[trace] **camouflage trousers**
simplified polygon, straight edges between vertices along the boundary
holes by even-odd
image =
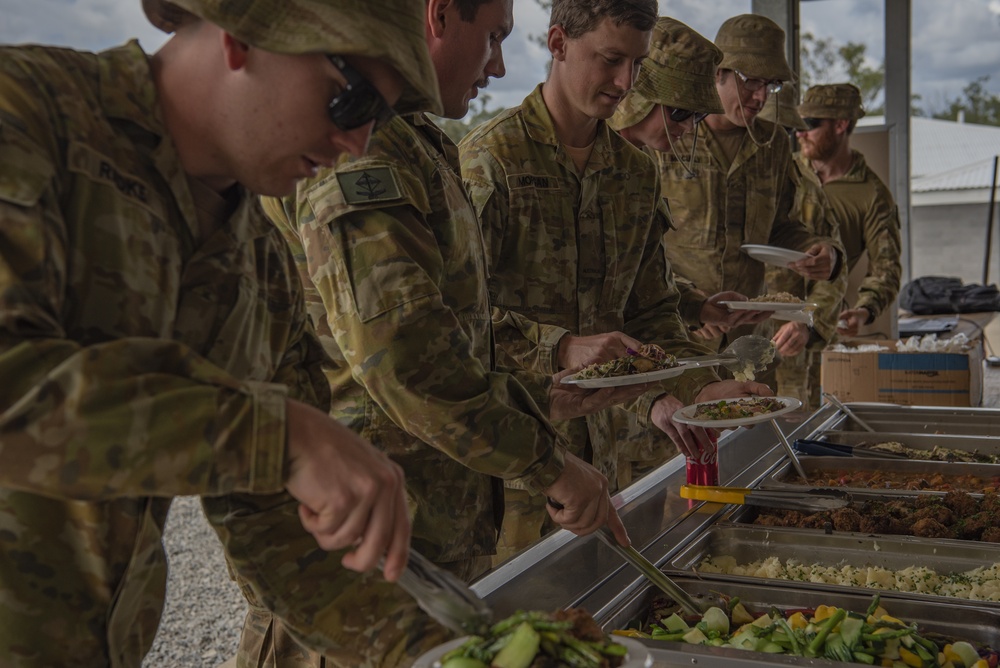
[[[311,535],[289,523],[281,536],[273,524],[266,530],[268,542],[260,544],[254,555],[230,553],[230,570],[250,604],[237,655],[238,668],[407,668],[423,653],[455,636],[426,615],[403,589],[383,579],[380,572],[361,574],[346,569],[339,563],[344,553],[320,551]],[[488,569],[491,561],[488,555],[440,565],[469,583]],[[278,501],[287,519],[297,518],[297,502]],[[269,509],[229,505],[227,515],[254,513]],[[226,544],[229,525],[224,524],[219,536]],[[260,517],[263,522],[274,516],[273,509]]]

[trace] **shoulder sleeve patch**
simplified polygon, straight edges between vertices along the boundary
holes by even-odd
[[[349,204],[353,205],[396,201],[402,198],[401,189],[394,170],[384,166],[373,166],[337,173],[337,178],[345,200]]]

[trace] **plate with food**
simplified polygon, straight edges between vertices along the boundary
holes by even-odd
[[[767,245],[751,244],[744,244],[740,248],[751,257],[764,263],[778,266],[785,267],[790,263],[799,261],[809,257],[806,253],[786,248]]]
[[[711,428],[732,428],[765,422],[800,408],[803,404],[799,399],[791,397],[762,397],[757,396],[717,400],[690,405],[678,410],[672,418],[681,423]]]
[[[786,292],[764,294],[747,301],[722,301],[718,302],[731,310],[750,310],[784,312],[806,311],[815,309],[817,304],[805,301],[798,297]]]
[[[635,639],[605,634],[589,614],[578,608],[549,614],[544,612],[519,612],[493,625],[487,638],[467,636],[442,644],[417,659],[413,668],[488,668],[492,666],[520,666],[539,665],[594,666],[602,668],[649,668],[652,664],[652,658],[647,648]]]
[[[688,364],[667,353],[660,347],[654,344],[643,344],[637,351],[629,348],[626,355],[606,362],[592,364],[571,375],[560,379],[562,383],[575,385],[585,388],[599,388],[620,386],[652,382],[674,377],[700,365],[696,363]]]

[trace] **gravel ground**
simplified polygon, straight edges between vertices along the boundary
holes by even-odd
[[[234,656],[246,610],[246,603],[239,590],[229,577],[218,538],[206,520],[197,497],[178,497],[173,502],[165,532],[165,545],[169,560],[169,570],[166,607],[154,645],[143,663],[144,668],[208,668],[218,666]]]
[[[234,656],[246,608],[243,597],[228,575],[218,540],[205,519],[197,497],[178,497],[173,503],[165,534],[165,540],[170,566],[165,612],[152,650],[143,663],[144,668],[208,668],[218,666]],[[987,367],[985,372],[983,406],[1000,407],[1000,367]]]

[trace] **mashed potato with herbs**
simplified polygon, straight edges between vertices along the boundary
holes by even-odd
[[[741,565],[731,556],[707,557],[697,568],[698,572],[779,579],[815,583],[861,587],[919,593],[981,601],[1000,601],[1000,563],[981,567],[962,573],[940,574],[930,568],[913,566],[897,571],[875,566],[858,567],[849,565],[827,566],[818,564],[806,565],[792,558],[782,562],[776,557]]]

